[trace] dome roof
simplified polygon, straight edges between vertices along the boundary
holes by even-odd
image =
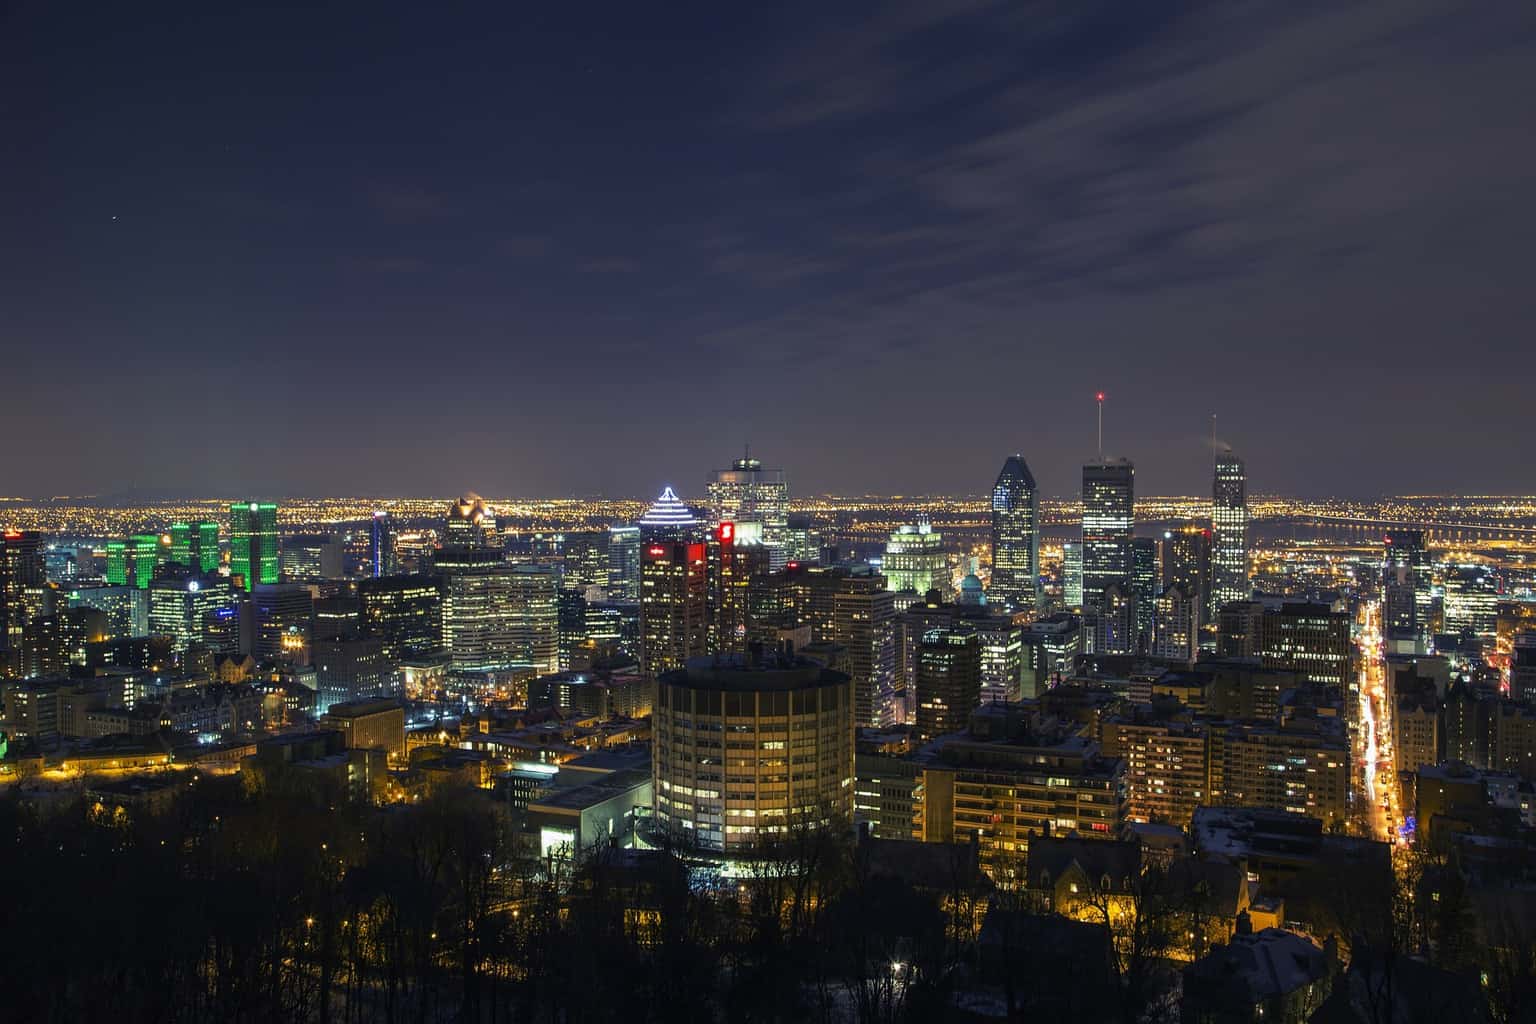
[[[984,588],[978,577],[973,573],[969,573],[960,581],[958,603],[965,604],[985,604]]]

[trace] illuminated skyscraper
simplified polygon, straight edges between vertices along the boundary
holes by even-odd
[[[472,493],[468,493],[450,505],[446,516],[443,547],[471,550],[494,550],[499,552],[503,546],[495,517],[480,497]]]
[[[638,526],[615,526],[609,528],[607,552],[607,566],[608,586],[611,597],[616,600],[632,602],[639,600],[641,559],[641,532]]]
[[[1390,639],[1400,643],[1407,642],[1417,647],[1428,627],[1432,609],[1431,566],[1422,530],[1394,529],[1384,540],[1383,586],[1384,590],[1384,626]]]
[[[887,589],[894,591],[913,590],[920,596],[935,588],[947,597],[951,590],[947,561],[942,534],[933,530],[929,522],[924,519],[915,524],[904,524],[891,534],[887,544],[881,571],[887,580]]]
[[[25,626],[33,619],[45,613],[46,590],[45,553],[42,535],[39,531],[7,529],[0,535],[0,651],[19,652]],[[0,674],[5,671],[5,659],[0,657]]]
[[[221,614],[232,618],[237,614],[235,610],[236,597],[230,580],[221,576],[201,574],[191,569],[183,567],[168,572],[151,581],[148,590],[148,627],[152,635],[171,638],[173,649],[178,655],[183,654],[193,645],[213,646],[210,642],[210,625]]]
[[[1201,621],[1213,621],[1208,617],[1209,607],[1211,560],[1211,531],[1204,527],[1188,525],[1176,529],[1165,531],[1163,535],[1161,584],[1164,590],[1175,585],[1181,587],[1187,599],[1199,601],[1202,609]]]
[[[161,537],[155,534],[137,534],[123,540],[116,540],[107,542],[107,556],[106,579],[109,584],[131,586],[137,589],[146,589],[153,577],[162,552]]]
[[[1015,454],[1007,459],[995,483],[992,498],[991,542],[992,564],[990,601],[1002,604],[1011,611],[1035,614],[1040,604],[1039,527],[1039,503],[1036,483],[1023,457]]]
[[[281,574],[276,504],[250,501],[232,504],[230,508],[230,574],[241,577],[245,590],[250,591],[256,584],[277,584]]]
[[[524,564],[515,566],[511,574],[512,636],[518,662],[530,665],[540,674],[560,672],[559,629],[559,574],[555,566]]]
[[[643,540],[664,539],[699,539],[699,523],[692,510],[676,496],[672,488],[668,485],[637,523]]]
[[[706,547],[703,542],[658,539],[647,541],[642,551],[640,611],[641,643],[640,661],[642,671],[653,679],[664,672],[684,667],[688,659],[705,655],[707,651],[707,592]]]
[[[1132,568],[1131,591],[1133,596],[1137,651],[1144,652],[1150,648],[1152,638],[1155,602],[1160,589],[1156,539],[1138,537],[1132,539]]]
[[[1083,602],[1083,547],[1081,542],[1068,541],[1063,543],[1062,580],[1062,588],[1063,604],[1069,609],[1081,609]]]
[[[925,635],[919,643],[916,654],[916,739],[924,743],[938,736],[963,731],[971,712],[980,702],[981,684],[981,647],[978,635],[967,629],[936,629]]]
[[[1150,654],[1158,658],[1191,663],[1198,657],[1201,602],[1190,594],[1182,583],[1175,583],[1165,589],[1155,602],[1154,623]]]
[[[194,523],[174,523],[169,532],[171,538],[169,562],[190,568],[199,573],[210,573],[216,571],[219,561],[219,523],[211,521],[201,521]]]
[[[393,575],[399,572],[398,558],[396,547],[396,528],[392,515],[386,511],[374,511],[369,527],[368,575],[375,578]]]
[[[1131,541],[1134,517],[1134,466],[1127,459],[1101,459],[1086,464],[1083,469],[1082,504],[1083,576],[1083,608],[1086,616],[1091,616],[1102,607],[1107,590],[1113,586],[1121,587],[1122,596],[1129,596],[1132,571]]]
[[[1217,608],[1232,601],[1246,600],[1252,595],[1249,581],[1246,490],[1246,473],[1243,461],[1227,449],[1216,458],[1213,487],[1212,519],[1212,602]]]
[[[653,718],[653,775],[656,826],[703,848],[730,852],[757,847],[761,842],[805,829],[833,828],[852,819],[854,784],[854,734],[850,677],[803,658],[785,658],[755,662],[730,659],[716,664],[701,658],[681,669],[669,671],[657,681]]]
[[[379,637],[383,642],[384,657],[391,662],[432,653],[443,647],[443,624],[444,584],[441,577],[425,575],[402,575],[366,579],[359,582],[358,590],[362,628],[366,635]]]
[[[735,461],[730,469],[717,471],[712,474],[708,485],[711,525],[717,526],[722,522],[756,522],[762,524],[762,543],[771,550],[774,567],[781,568],[785,560],[785,534],[788,518],[788,488],[783,470],[764,469],[760,460],[751,457],[749,451],[744,457]]]

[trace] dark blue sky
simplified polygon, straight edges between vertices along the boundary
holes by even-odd
[[[1048,493],[1071,494],[1094,443],[1092,392],[1108,391],[1107,448],[1136,459],[1144,493],[1196,492],[1209,486],[1208,417],[1248,460],[1254,488],[1303,493],[1531,491],[1533,296],[1536,8],[1526,4],[1074,3],[431,5],[74,5],[19,1],[0,20],[0,494],[108,492],[130,487],[231,493],[650,494],[665,480],[695,490],[747,440],[801,491],[983,491],[1010,450],[1023,452]]]

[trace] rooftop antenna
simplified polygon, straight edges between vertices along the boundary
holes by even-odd
[[[1217,415],[1213,412],[1210,417],[1211,421],[1211,445],[1213,461],[1213,470],[1218,461],[1218,455],[1216,423]]]
[[[1100,391],[1096,393],[1098,420],[1098,458],[1101,463],[1104,459],[1103,438],[1103,408],[1105,397],[1104,392]]]

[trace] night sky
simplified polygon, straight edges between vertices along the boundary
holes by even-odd
[[[1107,391],[1106,448],[1135,459],[1143,494],[1207,492],[1209,415],[1247,462],[1254,490],[1299,493],[1530,492],[1536,248],[1536,5],[1443,3],[917,3],[328,5],[13,3],[0,13],[0,494],[106,493],[130,488],[225,494],[652,494],[665,482],[693,493],[748,442],[800,492],[982,492],[1010,450],[1023,452],[1047,494],[1072,495],[1094,446],[1093,391]]]

